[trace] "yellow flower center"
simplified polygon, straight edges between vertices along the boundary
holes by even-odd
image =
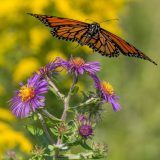
[[[71,58],[70,61],[71,64],[77,67],[80,67],[84,65],[85,63],[85,62],[82,58],[78,57],[74,57],[76,58]]]
[[[104,92],[111,95],[115,92],[114,91],[112,85],[110,85],[110,83],[103,81],[102,83],[101,81],[101,86]]]
[[[30,100],[35,96],[35,92],[34,88],[27,85],[23,86],[20,88],[18,96],[20,97],[23,102],[26,102]]]

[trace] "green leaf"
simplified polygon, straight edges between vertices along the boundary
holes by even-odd
[[[50,128],[50,131],[56,136],[57,136],[60,134],[56,131],[58,130],[54,128]]]
[[[85,141],[80,143],[82,147],[88,150],[93,150]]]
[[[87,100],[89,96],[83,91],[82,90],[83,99],[82,103],[83,102]]]
[[[34,114],[33,116],[33,120],[36,121],[37,121],[38,117],[37,114]]]
[[[54,148],[54,146],[52,145],[48,145],[48,148],[51,152]]]
[[[41,128],[35,127],[31,125],[27,125],[26,127],[31,134],[34,135],[38,135],[39,136],[43,134],[43,130]]]

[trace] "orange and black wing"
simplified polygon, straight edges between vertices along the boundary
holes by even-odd
[[[132,45],[127,42],[121,38],[112,33],[101,28],[100,33],[101,31],[101,33],[105,38],[110,40],[111,42],[115,44],[115,45],[122,53],[123,54],[127,56],[141,58],[145,60],[147,60],[151,62],[156,65],[158,64],[155,62],[139,50]]]
[[[77,41],[79,44],[84,45],[86,40],[87,40],[86,37],[89,38],[85,35],[87,35],[88,27],[87,29],[88,24],[84,22],[79,21],[66,18],[62,18],[58,17],[43,15],[36,14],[32,14],[28,13],[38,19],[42,22],[47,26],[52,28],[51,30],[51,34],[55,37],[59,39],[67,40],[72,41]]]
[[[104,56],[112,57],[116,57],[119,56],[119,51],[116,45],[107,37],[100,32],[99,31],[96,35],[89,39],[88,43],[87,45],[95,51],[99,53]]]
[[[71,25],[82,25],[86,26],[87,23],[71,19],[58,17],[54,16],[43,15],[37,14],[27,13],[30,15],[38,19],[47,26],[52,28],[60,26],[64,25],[62,26]]]

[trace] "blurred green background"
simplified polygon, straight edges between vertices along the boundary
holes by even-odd
[[[92,54],[92,50],[85,46],[76,48],[76,43],[66,42],[58,40],[52,37],[48,28],[32,17],[26,14],[27,12],[59,16],[85,21],[88,19],[98,22],[119,17],[119,21],[112,21],[100,24],[102,27],[126,39],[140,49],[159,64],[160,24],[160,0],[94,0],[90,1],[84,0],[34,0],[30,1],[14,0],[0,0],[1,3],[0,8],[0,82],[0,158],[9,150],[15,149],[19,153],[28,155],[32,147],[32,137],[30,137],[17,119],[10,113],[7,101],[13,96],[13,91],[17,89],[19,81],[24,81],[38,68],[57,56],[67,58],[72,54],[74,56],[80,56],[89,61],[100,61],[103,70],[99,73],[101,79],[109,81],[113,86],[117,94],[120,95],[120,103],[123,109],[119,112],[115,114],[110,106],[106,105],[106,112],[102,114],[103,119],[95,132],[95,139],[100,142],[105,142],[109,145],[108,159],[113,160],[159,160],[160,154],[160,96],[159,92],[160,86],[160,72],[159,65],[155,66],[150,62],[139,59],[121,56],[112,59],[103,57],[96,53]],[[82,89],[92,85],[86,77],[80,85]],[[70,81],[64,85],[67,88]],[[62,79],[61,83],[64,83]]]

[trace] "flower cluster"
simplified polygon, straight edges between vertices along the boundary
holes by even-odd
[[[60,58],[58,57],[56,60],[49,63],[45,66],[39,69],[39,71],[30,78],[28,80],[27,84],[20,84],[20,89],[16,92],[15,96],[11,99],[10,104],[11,102],[11,109],[13,113],[14,114],[18,117],[24,117],[28,116],[31,112],[35,112],[36,108],[44,107],[45,105],[44,100],[45,102],[45,98],[42,94],[47,93],[48,91],[48,83],[46,78],[45,77],[53,75],[51,73],[55,72],[55,70],[59,67],[63,67],[68,70],[69,74],[75,74],[76,76],[81,75],[83,75],[85,71],[88,75],[92,77],[95,83],[95,88],[99,91],[99,95],[102,99],[103,103],[106,102],[110,103],[115,111],[117,111],[121,108],[117,101],[120,97],[116,96],[112,87],[110,84],[104,81],[99,81],[101,80],[97,77],[96,72],[100,71],[100,64],[97,62],[85,62],[82,58],[78,57],[71,57],[68,61]]]
[[[103,104],[108,103],[112,105],[114,111],[117,112],[121,108],[117,101],[119,98],[115,93],[112,86],[108,82],[102,81],[98,78],[97,74],[100,70],[100,64],[97,62],[86,62],[82,58],[78,57],[71,57],[68,61],[58,57],[55,60],[42,67],[29,78],[26,84],[20,83],[20,89],[16,91],[14,97],[10,101],[11,109],[13,114],[18,117],[22,118],[26,117],[34,119],[38,119],[42,125],[43,131],[38,133],[42,133],[44,131],[48,139],[52,145],[49,149],[54,150],[63,150],[67,149],[71,146],[78,144],[85,148],[89,148],[92,152],[93,155],[92,158],[95,158],[95,152],[97,157],[101,157],[104,153],[104,149],[99,149],[95,151],[95,147],[88,146],[86,141],[91,140],[94,134],[94,129],[97,123],[95,119],[92,118],[92,115],[98,116],[100,111]],[[78,76],[83,76],[81,75],[86,74],[91,77],[95,85],[96,92],[94,93],[89,92],[84,101],[78,105],[72,107],[70,103],[71,101],[71,97],[76,94],[77,86]],[[56,117],[47,110],[47,107],[45,107],[45,95],[50,89],[63,103],[64,109],[60,119]],[[72,84],[69,90],[67,95],[62,94],[54,82],[55,77],[64,69],[67,70],[69,75],[72,75]],[[70,109],[72,114],[77,115],[75,120],[66,121],[68,112]],[[54,141],[52,138],[53,135],[57,137],[57,142],[53,145]],[[46,123],[53,124],[53,127],[47,127]],[[32,118],[32,116],[35,117],[37,116],[37,118]],[[31,132],[33,135],[33,128]],[[57,71],[61,68],[59,72]],[[33,115],[32,113],[36,113]],[[43,117],[45,114],[45,118]]]

